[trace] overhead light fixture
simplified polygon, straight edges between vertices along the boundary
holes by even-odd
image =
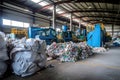
[[[53,10],[53,6],[52,6],[47,9]]]
[[[49,3],[45,1],[41,2],[40,1],[39,5],[44,6],[48,5]]]
[[[60,14],[65,12],[64,11],[59,11],[56,13]]]
[[[93,7],[89,6],[87,7],[90,9]]]
[[[28,9],[24,9],[24,11],[30,11]]]

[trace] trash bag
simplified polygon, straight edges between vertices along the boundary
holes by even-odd
[[[1,61],[0,62],[0,77],[2,77],[6,71],[7,69],[7,64],[5,62]]]
[[[34,39],[29,39],[23,40],[24,39],[20,40],[15,40],[8,45],[13,45],[12,49],[10,51],[10,58],[12,61],[12,65],[13,71],[15,74],[20,76],[23,77],[34,74],[35,72],[46,66],[46,59],[47,61],[46,54],[46,50],[45,52],[46,48],[46,44],[45,41]]]
[[[0,51],[0,61],[4,61],[9,59],[8,55],[7,54],[7,49],[5,48],[1,50]]]
[[[6,43],[4,39],[5,38],[5,34],[2,32],[0,32],[0,61],[4,61],[9,59],[7,53]]]
[[[24,50],[26,51],[21,51],[14,53],[16,55],[13,57],[13,61],[12,65],[14,73],[21,76],[22,77],[34,74],[38,69],[38,67],[36,63],[35,64],[36,60],[35,62],[37,55],[35,54],[32,53],[34,52],[28,51]]]

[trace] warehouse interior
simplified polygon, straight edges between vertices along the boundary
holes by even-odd
[[[114,80],[120,80],[120,62],[119,58],[120,54],[120,2],[119,0],[61,0],[0,0],[0,80],[58,80]]]

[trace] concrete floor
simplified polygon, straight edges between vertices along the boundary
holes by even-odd
[[[23,78],[13,75],[10,76],[4,79],[5,80],[120,80],[120,48],[114,48],[110,49],[108,52],[97,54],[96,54],[93,56],[85,60],[82,60],[74,63],[70,62],[66,63],[62,63],[56,60],[50,61],[49,64],[52,64],[56,67],[50,68],[48,68],[39,72],[38,72],[34,75],[27,77]]]

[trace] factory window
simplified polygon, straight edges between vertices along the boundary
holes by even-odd
[[[11,20],[5,19],[3,19],[3,25],[11,25]]]
[[[24,27],[23,26],[23,22],[16,21],[12,21],[11,27],[12,26]]]
[[[17,21],[5,19],[3,19],[3,25],[13,26],[18,27],[22,27],[27,28],[31,25],[28,23]]]
[[[26,29],[27,28],[31,25],[28,23],[23,23],[23,25]]]

